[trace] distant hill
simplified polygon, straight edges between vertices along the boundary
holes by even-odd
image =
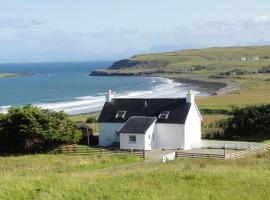
[[[161,74],[172,74],[183,77],[192,75],[206,78],[217,78],[228,75],[241,75],[249,73],[256,73],[263,68],[270,66],[270,46],[249,46],[247,47],[219,47],[200,49],[194,49],[177,51],[160,53],[146,54],[136,55],[128,59],[121,60],[114,63],[111,67],[106,70],[95,72],[91,75],[138,75]]]

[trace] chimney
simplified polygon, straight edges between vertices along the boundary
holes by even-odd
[[[147,101],[144,101],[144,107],[147,107],[148,105]]]
[[[186,102],[189,103],[194,104],[195,100],[195,96],[192,91],[193,90],[188,90],[188,92],[186,96]]]
[[[106,102],[111,102],[112,98],[113,98],[113,94],[111,90],[108,90],[107,94],[106,92]]]

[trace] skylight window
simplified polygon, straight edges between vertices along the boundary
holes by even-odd
[[[126,111],[124,110],[120,110],[120,112],[119,110],[115,116],[116,119],[123,119],[125,117],[126,113]]]
[[[160,113],[158,117],[158,119],[163,119],[163,120],[167,119],[169,115],[169,111],[164,111]]]

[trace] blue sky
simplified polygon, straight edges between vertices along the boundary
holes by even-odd
[[[195,0],[79,0],[48,0],[44,1],[30,0],[0,0],[0,62],[31,62],[54,61],[97,60],[113,60],[128,57],[138,53],[163,51],[190,48],[217,46],[252,45],[270,44],[270,2],[266,0],[228,0],[224,1],[210,0],[199,1]]]

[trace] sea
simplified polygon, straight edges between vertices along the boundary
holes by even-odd
[[[84,114],[99,111],[102,107],[105,101],[105,94],[110,88],[116,98],[171,98],[184,97],[188,89],[193,89],[197,95],[207,95],[203,92],[199,92],[197,86],[178,83],[166,78],[152,77],[133,77],[127,76],[115,77],[109,76],[105,77],[97,76],[89,76],[89,73],[93,70],[108,68],[114,61],[100,61],[98,62],[68,62],[46,63],[32,63],[10,64],[0,64],[0,73],[28,73],[33,74],[28,76],[21,76],[9,78],[0,78],[0,112],[5,114],[10,106],[22,106],[30,104],[43,108],[58,111],[63,111],[71,115]]]

